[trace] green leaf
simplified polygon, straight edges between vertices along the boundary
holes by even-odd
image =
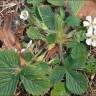
[[[66,39],[64,37],[65,33],[64,35],[64,22],[61,16],[60,15],[56,15],[55,20],[55,24],[56,36],[56,42],[59,43],[63,43],[63,39]],[[65,40],[65,41],[66,41],[67,40]]]
[[[68,25],[73,27],[78,26],[80,25],[80,21],[79,17],[75,16],[69,16],[68,18],[67,16],[66,22]]]
[[[27,29],[27,35],[32,39],[43,39],[44,36],[41,34],[40,33],[38,30],[32,27],[29,27],[28,31]]]
[[[60,15],[63,20],[65,17],[65,11],[61,6],[60,11]]]
[[[64,0],[46,0],[53,5],[58,6],[64,6]]]
[[[33,66],[29,65],[31,66],[26,66],[22,71],[20,77],[23,84],[25,88],[28,93],[34,95],[38,95],[36,96],[42,95],[47,92],[50,87],[49,88],[50,84],[49,79],[47,77],[43,76],[43,73],[41,72],[40,71],[36,66]]]
[[[74,39],[79,42],[84,41],[86,39],[86,35],[85,30],[79,30],[81,31],[76,31],[74,34]]]
[[[87,60],[85,67],[85,69],[88,73],[89,75],[90,73],[93,74],[96,72],[96,58],[94,56],[90,56]]]
[[[46,75],[47,75],[51,72],[49,72],[49,67],[47,63],[45,62],[38,62],[38,65],[37,63],[36,68],[37,66],[40,71],[41,72],[45,74]]]
[[[48,43],[50,44],[55,43],[56,39],[56,34],[54,33],[50,34],[48,34],[47,38],[46,38]]]
[[[75,45],[72,47],[71,56],[74,60],[75,59],[80,65],[80,63],[83,64],[86,62],[87,56],[87,50],[85,46],[82,44],[77,42],[73,44]]]
[[[52,70],[50,78],[51,78],[51,84],[53,85],[57,83],[63,79],[65,72],[63,67],[56,67],[56,68]]]
[[[68,71],[72,70],[76,70],[80,68],[82,66],[79,64],[77,64],[75,60],[71,58],[73,57],[69,56],[65,58],[64,61],[65,61],[64,64],[64,69]]]
[[[73,15],[77,15],[80,9],[83,5],[85,1],[86,0],[68,0],[68,4],[71,10],[72,14]]]
[[[42,6],[39,6],[36,11],[38,12],[35,12],[39,14],[39,18],[41,19],[44,24],[45,22],[45,24],[48,28],[53,30],[54,28],[54,14],[50,6],[46,5]]]
[[[83,93],[87,91],[88,86],[88,82],[86,78],[80,73],[78,72],[72,71],[68,72],[70,71],[66,71],[66,85],[68,89],[70,92],[78,95],[82,95]]]
[[[20,64],[19,57],[20,56],[16,55],[18,54],[12,51],[0,51],[0,96],[13,96],[14,92],[16,91],[16,87],[19,80],[19,74],[21,70],[19,64]]]
[[[70,96],[66,90],[65,85],[63,82],[58,82],[54,87],[54,88],[51,92],[51,96]]]

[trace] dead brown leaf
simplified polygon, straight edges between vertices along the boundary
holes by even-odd
[[[4,18],[4,23],[0,31],[0,39],[3,43],[5,47],[5,48],[9,49],[13,49],[16,48],[20,50],[21,48],[21,47],[18,40],[14,34],[14,33],[11,27],[12,25],[12,20],[15,18],[13,18],[15,14],[11,13],[13,14],[7,14]]]
[[[86,0],[85,3],[81,9],[79,10],[78,15],[79,17],[90,16],[96,17],[96,4],[95,0]]]
[[[13,27],[12,23],[15,17],[19,15],[16,13],[8,13],[10,14],[6,14],[4,17],[4,23],[1,29],[0,30],[0,41],[4,42],[3,43],[3,48],[6,49],[17,49],[19,54],[22,48],[21,49],[21,45],[19,39],[20,36],[23,35],[23,32],[25,29],[24,25],[23,27],[21,26],[16,29],[14,33],[14,30],[12,30],[12,25]],[[25,65],[25,62],[20,53],[20,56],[21,66]],[[20,34],[19,35],[19,36],[16,35]]]
[[[51,49],[47,51],[46,55],[45,56],[45,61],[49,61],[51,59],[55,56],[57,56],[55,55],[59,53],[59,46],[57,45],[55,45],[54,48]]]

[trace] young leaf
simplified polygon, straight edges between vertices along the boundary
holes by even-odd
[[[0,95],[3,96],[13,96],[14,93],[16,89],[17,84],[19,80],[18,76],[19,78],[20,68],[19,63],[20,65],[19,56],[17,55],[18,54],[12,51],[0,51]]]
[[[48,43],[50,44],[55,43],[56,39],[56,34],[54,33],[50,34],[49,33],[47,37],[46,38]]]
[[[75,16],[69,16],[68,18],[67,16],[66,22],[68,25],[73,27],[78,26],[80,25],[80,21],[79,17]]]
[[[26,90],[29,94],[36,95],[37,96],[42,95],[48,91],[50,84],[49,79],[47,77],[43,76],[43,73],[41,72],[40,71],[36,66],[33,66],[29,65],[31,66],[26,66],[22,71],[20,77],[23,84]]]
[[[70,96],[66,90],[65,85],[63,82],[58,82],[54,87],[54,88],[51,92],[51,96]]]
[[[88,87],[88,82],[86,78],[80,73],[79,72],[71,71],[70,72],[66,71],[66,85],[69,91],[70,91],[75,94],[80,95],[82,95],[85,91],[86,93],[86,91]]]
[[[46,0],[53,5],[58,6],[64,6],[64,0]]]
[[[43,39],[43,35],[41,35],[39,31],[36,29],[32,27],[29,27],[28,31],[27,29],[27,35],[32,39]]]
[[[40,20],[41,19],[43,23],[45,23],[46,26],[50,29],[54,30],[54,14],[50,6],[46,5],[38,7],[37,8],[36,13],[40,14],[39,15]]]
[[[73,44],[75,45],[72,47],[71,56],[74,60],[75,59],[80,65],[80,63],[83,64],[86,62],[87,56],[87,50],[85,46],[82,44],[77,42]],[[81,54],[80,55],[80,53],[81,53]]]
[[[51,84],[53,85],[62,80],[64,76],[65,72],[63,67],[55,67],[57,68],[53,69],[50,77],[51,77]]]
[[[58,42],[58,43],[65,43],[65,42],[63,42],[65,40],[66,41],[65,39],[67,36],[64,38],[64,36],[65,34],[64,34],[64,21],[63,21],[63,18],[60,15],[56,15],[56,17],[55,17],[56,42]],[[63,39],[64,39],[64,40]]]

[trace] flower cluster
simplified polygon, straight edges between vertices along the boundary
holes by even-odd
[[[91,46],[96,47],[96,18],[93,19],[91,16],[87,16],[86,19],[87,20],[83,22],[84,27],[87,27],[87,31],[86,35],[87,39],[86,40],[86,44]]]

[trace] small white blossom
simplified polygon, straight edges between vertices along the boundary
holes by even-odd
[[[95,29],[96,31],[96,18],[92,19],[92,17],[91,16],[87,16],[86,19],[87,20],[83,22],[84,27],[87,27],[88,28],[87,32],[90,32],[88,31],[93,32]]]
[[[28,48],[30,48],[32,44],[32,40],[30,40],[29,43],[28,43],[26,48],[21,49],[21,53],[25,52]]]
[[[87,36],[86,43],[88,45],[93,45],[91,46],[96,47],[96,32],[94,31],[92,32],[90,31],[86,33],[86,38]]]
[[[27,10],[23,10],[22,12],[21,10],[20,18],[23,20],[27,20],[29,17],[29,12]]]
[[[96,47],[96,18],[93,19],[93,21],[91,16],[87,16],[86,19],[87,20],[83,22],[84,27],[87,27],[87,31],[86,35],[87,39],[86,40],[86,44],[91,46]]]

